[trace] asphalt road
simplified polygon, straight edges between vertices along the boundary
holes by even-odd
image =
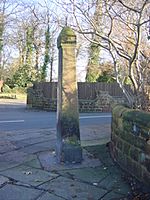
[[[41,111],[31,110],[26,109],[26,105],[24,104],[0,104],[0,131],[7,131],[33,129],[45,129],[50,128],[55,129],[56,127],[56,113],[54,112]],[[110,124],[111,122],[111,113],[80,113],[80,126],[84,126],[88,125],[89,126],[96,125],[100,126],[102,124]]]

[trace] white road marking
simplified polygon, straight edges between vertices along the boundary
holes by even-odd
[[[0,121],[1,125],[3,123],[22,123],[26,120],[10,120],[6,121]]]
[[[111,115],[103,115],[99,116],[82,116],[78,118],[83,119],[97,118],[111,118]]]

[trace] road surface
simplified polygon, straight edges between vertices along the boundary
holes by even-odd
[[[56,112],[39,111],[26,109],[26,107],[25,103],[16,103],[2,104],[0,101],[0,131],[8,131],[32,129],[45,129],[50,128],[55,129],[56,127]],[[106,124],[110,124],[111,122],[111,113],[80,113],[80,126],[100,126]]]

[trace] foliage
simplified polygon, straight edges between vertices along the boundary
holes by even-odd
[[[85,78],[87,82],[96,82],[100,73],[99,70],[100,54],[101,50],[99,45],[98,44],[100,40],[100,38],[95,34],[92,35],[92,40],[94,40],[90,42],[89,51],[88,65],[87,66],[86,78]],[[101,31],[102,31],[101,27],[102,21],[102,2],[103,1],[99,0],[94,4],[96,4],[94,13],[92,17],[91,16],[91,20],[94,20],[95,25],[98,26]],[[92,27],[91,27],[92,29],[94,28]]]
[[[11,93],[11,88],[6,84],[4,84],[3,89],[3,93]]]
[[[28,88],[22,87],[15,87],[11,89],[11,93],[18,94],[25,94],[26,93],[26,89]]]
[[[97,79],[99,75],[99,58],[100,50],[99,46],[92,43],[90,46],[89,51],[89,59],[87,68],[86,79],[87,82],[96,82]]]
[[[12,79],[7,79],[6,82],[11,88],[18,87],[27,87],[27,85],[35,81],[36,79],[36,71],[35,69],[31,69],[30,66],[26,65],[22,65],[24,66],[20,66],[17,71],[16,71],[12,77]]]
[[[49,53],[50,45],[50,33],[49,24],[45,33],[45,49],[44,62],[42,67],[41,68],[41,80],[44,81],[46,80],[47,72],[48,65],[50,62],[50,57]]]
[[[104,62],[100,64],[100,67],[99,71],[100,69],[100,74],[96,81],[99,82],[104,82],[111,83],[116,81],[115,74],[114,75],[114,70],[112,62]]]
[[[98,82],[102,82],[111,83],[116,81],[114,77],[110,74],[108,73],[110,72],[104,71],[103,71],[101,75],[100,74],[96,81]]]
[[[53,11],[49,8],[49,4],[45,1],[41,4],[37,2],[27,2],[24,0],[20,2],[19,0],[15,1],[14,3],[10,0],[2,0],[0,7],[1,12],[0,15],[0,77],[5,81],[12,87],[17,86],[24,86],[31,82],[35,80],[46,80],[47,76],[48,67],[53,68],[53,61],[49,55],[49,53],[52,48],[50,45],[50,41],[55,34],[56,28],[56,23],[53,23]],[[51,60],[51,67],[49,64]],[[29,78],[27,75],[29,72]],[[52,4],[50,7],[52,8]],[[51,76],[52,78],[52,71]]]

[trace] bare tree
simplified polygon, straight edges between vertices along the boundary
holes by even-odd
[[[18,9],[19,3],[17,2],[13,2],[9,0],[1,0],[0,9],[0,79],[3,79],[3,73],[7,57],[6,59],[5,59],[6,51],[7,51],[8,53],[8,49],[5,51],[5,47],[8,40],[8,35],[6,31],[6,27],[7,28],[10,26],[13,19],[13,16],[18,12],[17,7]]]
[[[143,99],[145,87],[142,70],[141,60],[143,50],[142,43],[146,44],[148,50],[150,45],[143,41],[147,40],[146,39],[144,29],[145,25],[149,22],[149,15],[148,11],[150,7],[150,1],[148,0],[124,1],[126,0],[103,0],[103,9],[102,7],[103,20],[102,27],[97,26],[96,21],[90,16],[93,16],[93,6],[96,6],[97,0],[89,1],[85,4],[81,1],[70,0],[71,6],[70,12],[74,15],[75,23],[71,25],[73,25],[79,33],[83,34],[86,39],[94,44],[99,46],[109,53],[110,57],[114,64],[114,70],[116,75],[116,79],[120,86],[124,92],[131,106],[142,108],[143,103]],[[134,97],[130,94],[126,90],[124,86],[124,82],[126,78],[130,81],[133,89]],[[100,39],[96,41],[93,39],[93,35]],[[103,29],[103,31],[100,30]]]

